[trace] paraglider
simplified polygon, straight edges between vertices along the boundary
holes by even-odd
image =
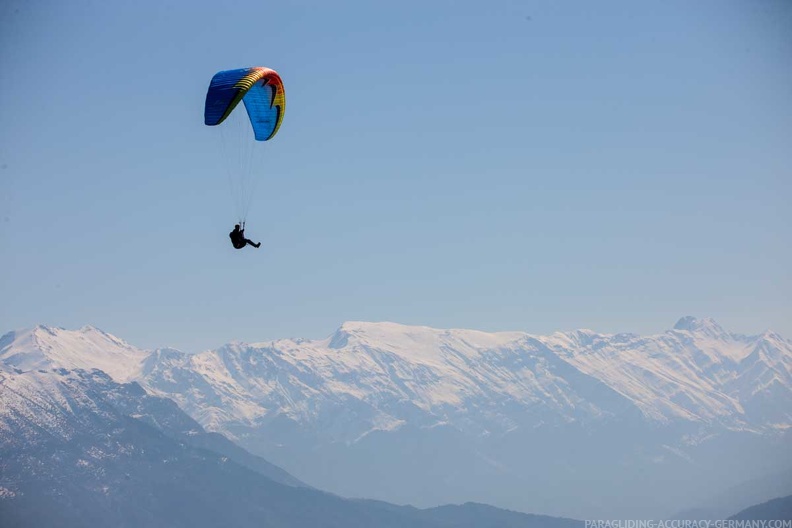
[[[246,245],[250,245],[256,248],[259,248],[261,244],[259,243],[255,243],[248,239],[244,235],[244,221],[240,229],[240,224],[236,224],[234,230],[228,234],[235,249],[243,249]]]
[[[276,71],[262,66],[217,72],[213,77],[206,94],[204,117],[206,126],[222,125],[228,118],[227,126],[219,126],[223,153],[226,160],[238,221],[234,231],[229,235],[235,248],[240,249],[247,245],[260,246],[244,238],[244,226],[256,182],[256,172],[265,166],[259,158],[263,150],[261,142],[267,142],[276,135],[281,125],[285,110],[285,93],[282,80]],[[236,109],[241,100],[244,104],[246,115]]]

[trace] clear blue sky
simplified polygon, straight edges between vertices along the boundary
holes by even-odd
[[[0,9],[0,332],[41,323],[71,328],[90,323],[142,347],[173,346],[196,352],[235,339],[251,341],[294,336],[322,338],[347,319],[541,333],[583,327],[604,331],[660,332],[686,314],[713,317],[731,331],[753,333],[772,328],[792,338],[792,3],[785,1],[579,1],[231,2],[6,0]],[[226,237],[236,220],[213,129],[203,126],[203,103],[209,80],[216,71],[254,65],[278,69],[286,86],[287,112],[280,133],[268,144],[247,231],[263,248],[234,251]]]

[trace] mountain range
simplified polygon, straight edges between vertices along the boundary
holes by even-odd
[[[541,336],[518,332],[488,333],[470,330],[445,330],[388,323],[347,322],[323,340],[287,339],[258,343],[231,343],[215,350],[190,355],[173,349],[141,350],[91,326],[74,331],[42,326],[9,333],[0,338],[0,360],[7,368],[25,372],[56,369],[100,369],[118,383],[135,382],[149,395],[170,399],[206,430],[221,433],[250,452],[276,464],[301,481],[344,496],[372,498],[426,507],[444,503],[483,502],[506,508],[579,518],[664,517],[745,481],[792,468],[792,343],[772,331],[753,336],[728,333],[713,320],[684,317],[669,331],[656,335],[603,334],[584,329]]]

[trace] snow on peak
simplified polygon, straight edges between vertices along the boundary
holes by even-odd
[[[779,346],[783,345],[783,344],[789,342],[785,338],[776,332],[772,330],[767,330],[761,334],[760,337],[761,340],[770,342]]]
[[[127,381],[139,373],[141,362],[148,356],[148,352],[135,348],[119,338],[91,326],[85,326],[77,330],[67,330],[62,328],[38,325],[33,328],[11,332],[0,338],[0,360],[7,365],[24,370],[33,370],[57,367],[72,369],[100,369],[119,381]]]
[[[344,323],[326,342],[326,346],[333,349],[352,349],[359,347],[378,350],[395,354],[405,359],[420,363],[437,360],[444,349],[452,348],[474,352],[478,350],[499,348],[526,336],[524,332],[501,332],[491,333],[473,330],[451,329],[446,330],[423,326],[412,326],[389,322],[378,322],[374,323],[354,321]]]
[[[673,339],[691,340],[695,347],[708,357],[710,361],[717,363],[724,361],[739,362],[749,354],[751,350],[750,344],[754,342],[755,337],[736,336],[726,331],[712,318],[699,319],[692,316],[685,316],[678,321],[672,330],[665,334]]]
[[[721,337],[729,335],[725,331],[714,319],[710,318],[697,319],[696,317],[690,316],[684,316],[678,320],[673,329],[676,330],[707,333],[713,337]]]

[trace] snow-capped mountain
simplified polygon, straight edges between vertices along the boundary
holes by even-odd
[[[124,422],[132,419],[150,427],[174,441],[227,456],[276,482],[289,486],[306,487],[303,483],[276,466],[245,452],[217,433],[208,433],[169,399],[150,396],[138,383],[118,384],[105,373],[95,369],[91,371],[56,368],[24,372],[17,368],[10,368],[0,362],[0,452],[19,452],[22,446],[32,451],[39,447],[55,443],[79,445],[78,439],[101,439],[107,430],[122,427]],[[101,459],[122,457],[130,454],[129,446],[109,441],[106,452],[84,450],[85,461],[80,466],[96,465]]]
[[[120,382],[135,380],[155,393],[172,398],[210,430],[254,424],[279,414],[304,424],[323,421],[334,406],[356,414],[324,431],[336,440],[352,442],[372,430],[391,430],[416,419],[423,426],[449,423],[473,434],[504,433],[514,426],[504,406],[517,406],[539,421],[575,422],[606,419],[636,408],[649,420],[665,423],[676,420],[721,424],[731,429],[792,427],[792,343],[772,332],[750,337],[728,334],[713,320],[685,317],[668,333],[647,337],[630,334],[607,335],[583,330],[536,337],[522,332],[487,333],[469,330],[444,330],[387,323],[347,322],[325,340],[288,339],[256,344],[233,343],[216,350],[191,355],[168,348],[147,352],[90,326],[75,331],[39,326],[32,330],[8,333],[0,339],[0,362],[24,371],[50,367],[100,369]]]
[[[119,382],[124,382],[138,377],[142,361],[151,353],[132,346],[117,337],[90,326],[86,326],[76,331],[39,325],[35,328],[7,333],[0,338],[0,360],[3,364],[27,371],[56,367],[70,369],[75,368],[100,369]]]
[[[23,370],[43,367],[100,368],[119,381],[136,380],[152,394],[169,397],[207,429],[222,432],[252,451],[279,464],[307,482],[336,492],[423,504],[474,499],[520,509],[584,517],[598,510],[584,503],[576,510],[557,509],[550,499],[553,479],[590,479],[595,471],[607,471],[622,480],[618,486],[602,487],[599,506],[617,489],[630,491],[632,477],[654,475],[661,480],[690,466],[717,482],[723,478],[708,446],[719,445],[718,454],[731,457],[737,445],[762,446],[722,465],[723,472],[752,466],[756,476],[777,462],[792,466],[792,457],[782,449],[792,422],[792,343],[771,331],[754,337],[731,334],[710,319],[682,318],[672,330],[658,335],[602,334],[585,329],[537,337],[523,332],[488,333],[469,330],[445,330],[388,323],[347,322],[324,340],[287,339],[263,343],[232,343],[216,350],[191,355],[167,348],[146,353],[89,326],[76,332],[43,327],[5,335],[0,341],[0,361]],[[667,494],[668,508],[679,508],[671,500],[674,493],[688,493],[684,484],[671,491],[658,484]],[[535,488],[530,476],[543,478],[544,484]],[[644,505],[664,502],[653,496]]]
[[[632,401],[649,418],[660,421],[679,419],[705,423],[720,422],[731,428],[789,428],[792,420],[792,344],[774,333],[767,332],[759,336],[747,337],[728,334],[711,318],[700,321],[687,317],[680,320],[673,330],[659,336],[643,337],[625,334],[608,336],[587,332],[560,334],[555,342],[544,341],[555,353],[587,375],[595,377]],[[777,405],[770,407],[755,404],[771,393]]]

